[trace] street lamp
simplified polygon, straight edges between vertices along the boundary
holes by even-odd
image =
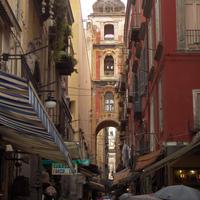
[[[58,82],[59,81],[54,81],[50,82],[44,85],[40,86],[40,88],[39,92],[41,92],[39,93],[48,92],[47,98],[45,100],[45,107],[48,108],[55,108],[56,106],[56,100],[52,95],[51,93],[55,91],[53,90],[41,90],[41,88],[43,88],[49,86]]]
[[[55,98],[50,94],[52,93],[49,93],[46,100],[45,101],[45,106],[48,108],[55,108],[56,106],[56,102]]]

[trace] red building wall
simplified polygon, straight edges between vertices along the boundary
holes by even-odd
[[[162,37],[162,41],[164,45],[164,48],[165,54],[170,54],[168,53],[176,52],[177,41],[176,32],[176,0],[172,0],[164,1],[166,0],[161,0],[161,15]],[[155,26],[155,23],[154,24]]]
[[[192,89],[200,89],[200,80],[199,76],[200,72],[200,52],[181,52],[177,51],[177,34],[176,11],[176,1],[172,0],[168,1],[162,0],[161,7],[162,31],[163,54],[161,62],[157,66],[155,74],[154,85],[155,83],[154,90],[157,96],[155,104],[156,104],[155,117],[156,132],[158,133],[158,137],[160,140],[160,144],[164,141],[187,141],[191,140],[192,136],[189,130],[190,129],[189,124],[192,125],[193,123],[193,104]],[[163,83],[162,87],[163,99],[163,113],[164,121],[163,134],[159,134],[158,121],[158,110],[158,81],[160,77],[162,77]],[[156,33],[154,32],[154,39],[156,37]],[[155,8],[151,10],[155,13]],[[155,17],[154,20],[154,25],[155,27]],[[156,16],[153,13],[152,16]]]
[[[162,71],[163,77],[163,89],[164,119],[164,128],[166,135],[165,134],[166,139],[175,141],[191,139],[191,134],[189,133],[189,129],[188,124],[193,124],[193,104],[192,89],[200,89],[200,81],[199,77],[200,71],[200,56],[191,55],[183,54],[175,54],[167,57],[163,63],[164,67],[163,73]]]

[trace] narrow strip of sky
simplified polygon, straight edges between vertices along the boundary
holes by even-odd
[[[82,12],[83,19],[87,19],[87,16],[93,12],[92,9],[92,5],[98,0],[80,0],[81,4]],[[125,5],[126,7],[127,1],[127,0],[121,0]]]

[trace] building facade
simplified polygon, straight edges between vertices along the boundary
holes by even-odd
[[[97,134],[101,131],[103,132],[100,134],[107,134],[105,127],[119,127],[119,121],[120,123],[118,112],[119,108],[118,101],[119,101],[118,96],[116,89],[122,68],[123,62],[123,36],[124,14],[125,8],[124,4],[120,1],[106,1],[102,0],[94,3],[93,8],[93,13],[89,16],[87,24],[87,36],[91,54],[92,90],[92,138],[90,145],[91,153],[93,157],[94,162],[101,158],[97,158]],[[105,157],[103,161],[104,165],[100,166],[104,172],[108,166],[105,166]],[[119,137],[119,133],[117,130],[117,137]],[[106,138],[109,136],[101,137],[102,138]],[[106,143],[101,141],[100,143]]]
[[[74,136],[73,141],[81,142],[83,157],[88,158],[87,151],[89,147],[91,135],[91,69],[90,65],[85,33],[83,26],[83,22],[81,12],[80,0],[75,1],[71,2],[72,11],[75,20],[72,26],[73,33],[72,36],[73,47],[78,61],[77,66],[76,64],[77,73],[73,73],[68,79],[68,95],[70,99],[70,103],[71,107],[70,107],[72,115],[72,125],[75,132]]]
[[[0,58],[1,88],[0,97],[1,101],[0,105],[1,109],[0,152],[0,199],[15,199],[20,196],[26,197],[28,199],[42,199],[42,185],[43,187],[42,171],[46,170],[54,181],[53,185],[57,190],[57,196],[62,194],[59,177],[54,177],[54,172],[57,173],[57,168],[53,168],[52,162],[61,163],[71,172],[75,173],[75,167],[71,160],[76,159],[80,159],[81,155],[72,151],[75,147],[77,143],[73,143],[75,130],[71,126],[72,117],[70,111],[70,104],[68,96],[68,76],[74,72],[77,63],[72,46],[72,31],[71,27],[74,21],[71,4],[68,0],[49,1],[31,0],[20,0],[16,1],[2,0],[0,3]],[[78,193],[76,189],[73,193]]]
[[[199,159],[197,155],[193,155],[191,151],[179,155],[183,156],[178,160],[174,153],[174,164],[168,156],[178,150],[189,143],[197,137],[198,129],[199,110],[198,105],[198,90],[200,83],[198,76],[199,70],[198,66],[200,57],[199,50],[199,43],[200,39],[199,34],[199,1],[178,0],[170,1],[159,0],[159,1],[139,1],[128,1],[129,7],[126,14],[125,32],[126,44],[129,53],[127,57],[128,71],[127,76],[132,78],[126,87],[130,88],[134,95],[132,111],[133,113],[132,117],[134,126],[132,133],[133,133],[134,154],[138,159],[135,166],[136,171],[146,170],[146,167],[162,157],[167,157],[166,162],[158,162],[157,168],[150,167],[151,171],[145,172],[143,178],[147,176],[143,186],[149,182],[151,187],[144,192],[149,192],[154,191],[162,185],[178,183],[175,171],[180,168],[193,170],[199,167],[195,160],[182,161],[190,156],[193,158]],[[192,185],[192,183],[183,178],[181,183]],[[164,177],[162,180],[155,177],[159,174]],[[147,164],[142,164],[143,158],[148,160]],[[145,157],[137,157],[144,154],[148,155]],[[169,9],[171,14],[166,14]],[[197,183],[193,187],[199,187]]]

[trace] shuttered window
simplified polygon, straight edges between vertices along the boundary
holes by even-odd
[[[161,24],[161,2],[160,0],[157,0],[155,4],[155,11],[156,25],[155,23],[156,27],[156,43],[160,42],[162,39]]]
[[[193,105],[194,121],[194,129],[195,129],[199,130],[200,128],[200,90],[193,90]]]
[[[186,30],[191,29],[200,29],[200,0],[185,0],[185,22]]]
[[[185,25],[186,31],[185,29],[186,39],[186,47],[190,49],[197,48],[197,46],[195,46],[200,44],[200,0],[185,0],[184,6],[185,14]]]
[[[158,99],[159,113],[159,128],[162,133],[163,130],[163,98],[162,94],[163,96],[162,87],[162,79],[160,78],[158,86]]]

